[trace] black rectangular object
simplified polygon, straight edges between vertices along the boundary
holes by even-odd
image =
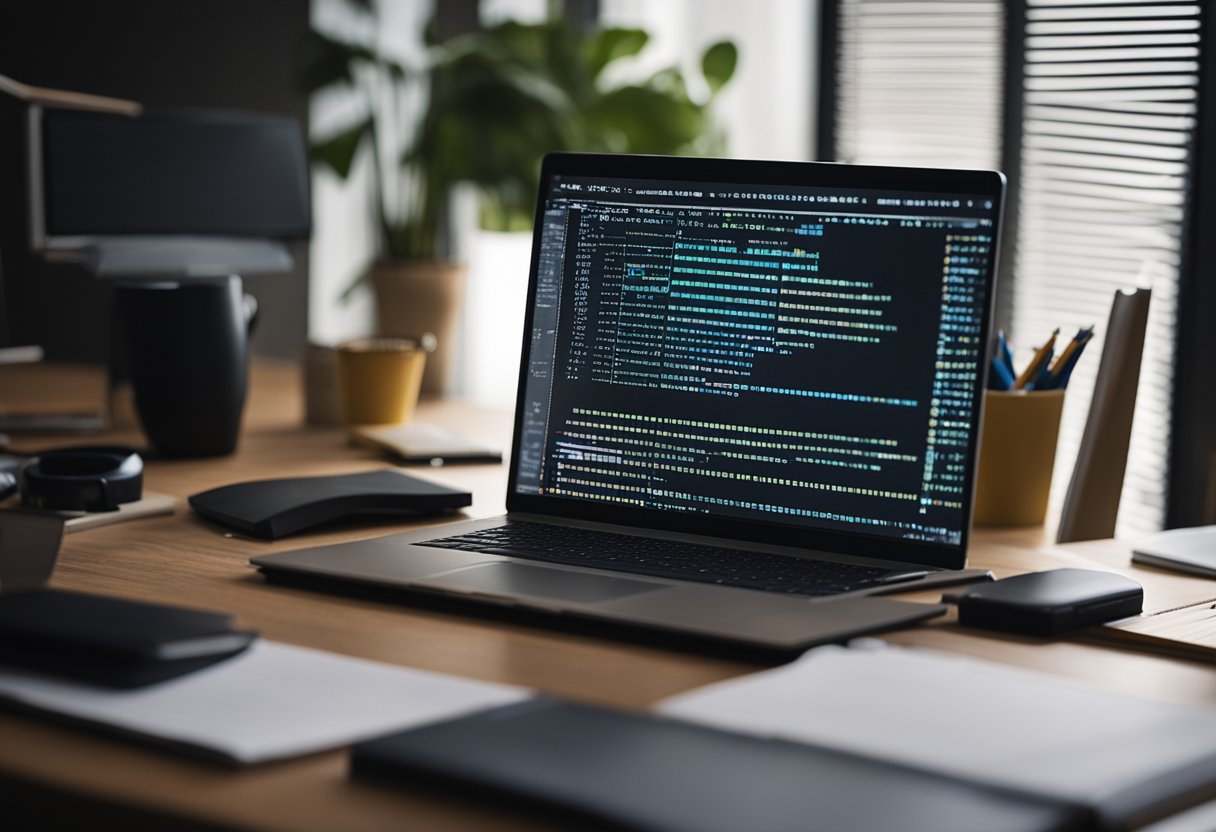
[[[277,539],[320,524],[357,514],[432,513],[456,510],[471,505],[472,494],[390,470],[382,470],[349,475],[275,479],[234,484],[191,495],[188,503],[202,516],[251,535],[268,539]]]
[[[451,784],[482,796],[487,792],[622,828],[668,832],[764,832],[858,830],[881,832],[932,829],[942,832],[1070,832],[1097,828],[1093,814],[1084,808],[961,781],[831,749],[736,734],[674,720],[541,699],[535,699],[359,744],[352,750],[352,777],[413,787],[428,780]]]
[[[239,653],[257,638],[255,632],[233,630],[230,615],[74,592],[44,589],[0,595],[0,663],[112,687],[133,688],[179,676]]]
[[[165,109],[131,117],[97,113],[51,110],[44,115],[42,142],[46,232],[49,236],[182,234],[288,238],[306,237],[311,226],[307,154],[298,123],[292,119],[271,115],[204,109]]]
[[[963,626],[1040,636],[1053,636],[1073,630],[1139,614],[1143,604],[1143,588],[1135,581],[1113,573],[1081,569],[1057,569],[1026,574],[969,588],[958,597],[958,621]]]

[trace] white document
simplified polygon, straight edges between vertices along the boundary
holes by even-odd
[[[912,765],[916,768],[1091,805],[1109,820],[1121,821],[1149,815],[1199,786],[1216,782],[1216,710],[1169,704],[1109,693],[1080,683],[929,650],[903,649],[868,639],[849,648],[830,646],[814,649],[787,666],[712,685],[665,700],[657,710],[666,715],[739,732],[805,742]]]
[[[529,690],[363,660],[262,640],[237,657],[179,678],[137,690],[111,690],[0,667],[0,697],[51,713],[65,715],[161,741],[187,746],[237,763],[255,763],[321,751],[420,725],[519,701],[531,695]]]

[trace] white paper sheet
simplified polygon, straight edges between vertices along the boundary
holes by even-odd
[[[664,701],[657,709],[666,715],[741,732],[806,742],[908,764],[915,767],[1096,806],[1108,818],[1123,819],[1148,812],[1202,784],[1216,782],[1216,710],[1182,706],[1118,695],[1068,680],[928,650],[898,648],[869,640],[850,648],[832,646],[813,649],[791,665],[708,686]]]
[[[245,764],[295,756],[337,747],[419,725],[521,700],[531,695],[529,690],[362,660],[260,639],[238,657],[176,679],[137,690],[121,691],[83,685],[0,667],[0,697],[45,711],[65,715],[163,741],[183,744]]]

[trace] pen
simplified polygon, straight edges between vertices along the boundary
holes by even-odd
[[[1017,374],[1013,362],[1012,351],[1010,347],[1004,330],[998,330],[998,352],[999,358],[1008,372],[1009,376],[1016,377]],[[1010,385],[1012,387],[1012,378]]]
[[[1049,381],[1050,377],[1049,364],[1051,360],[1051,353],[1043,363],[1036,377],[1026,385],[1026,390],[1044,390],[1051,389]]]
[[[1067,346],[1052,364],[1048,377],[1043,384],[1039,385],[1039,389],[1056,389],[1064,386],[1062,380],[1065,370],[1075,364],[1076,358],[1092,336],[1094,327],[1080,329]]]
[[[1062,368],[1056,385],[1062,388],[1066,387],[1072,372],[1084,348],[1092,339],[1093,335],[1092,329],[1089,332],[1083,339],[1076,350],[1070,358],[1068,363]]]
[[[1012,386],[1014,382],[1014,377],[1003,361],[997,356],[993,356],[992,362],[993,372],[990,377],[990,388],[1005,391],[1009,390]]]

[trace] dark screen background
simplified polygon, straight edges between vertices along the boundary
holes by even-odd
[[[983,320],[988,304],[995,208],[979,198],[769,188],[737,197],[732,185],[579,180],[554,183],[547,198],[516,491],[651,509],[700,513],[939,542],[957,542],[964,522],[964,495],[970,484],[967,453],[978,405]]]
[[[55,235],[152,234],[191,234],[269,237],[307,236],[310,223],[308,168],[302,136],[294,120],[264,115],[171,111],[134,118],[88,113],[48,111],[43,119],[43,132],[47,234]]]

